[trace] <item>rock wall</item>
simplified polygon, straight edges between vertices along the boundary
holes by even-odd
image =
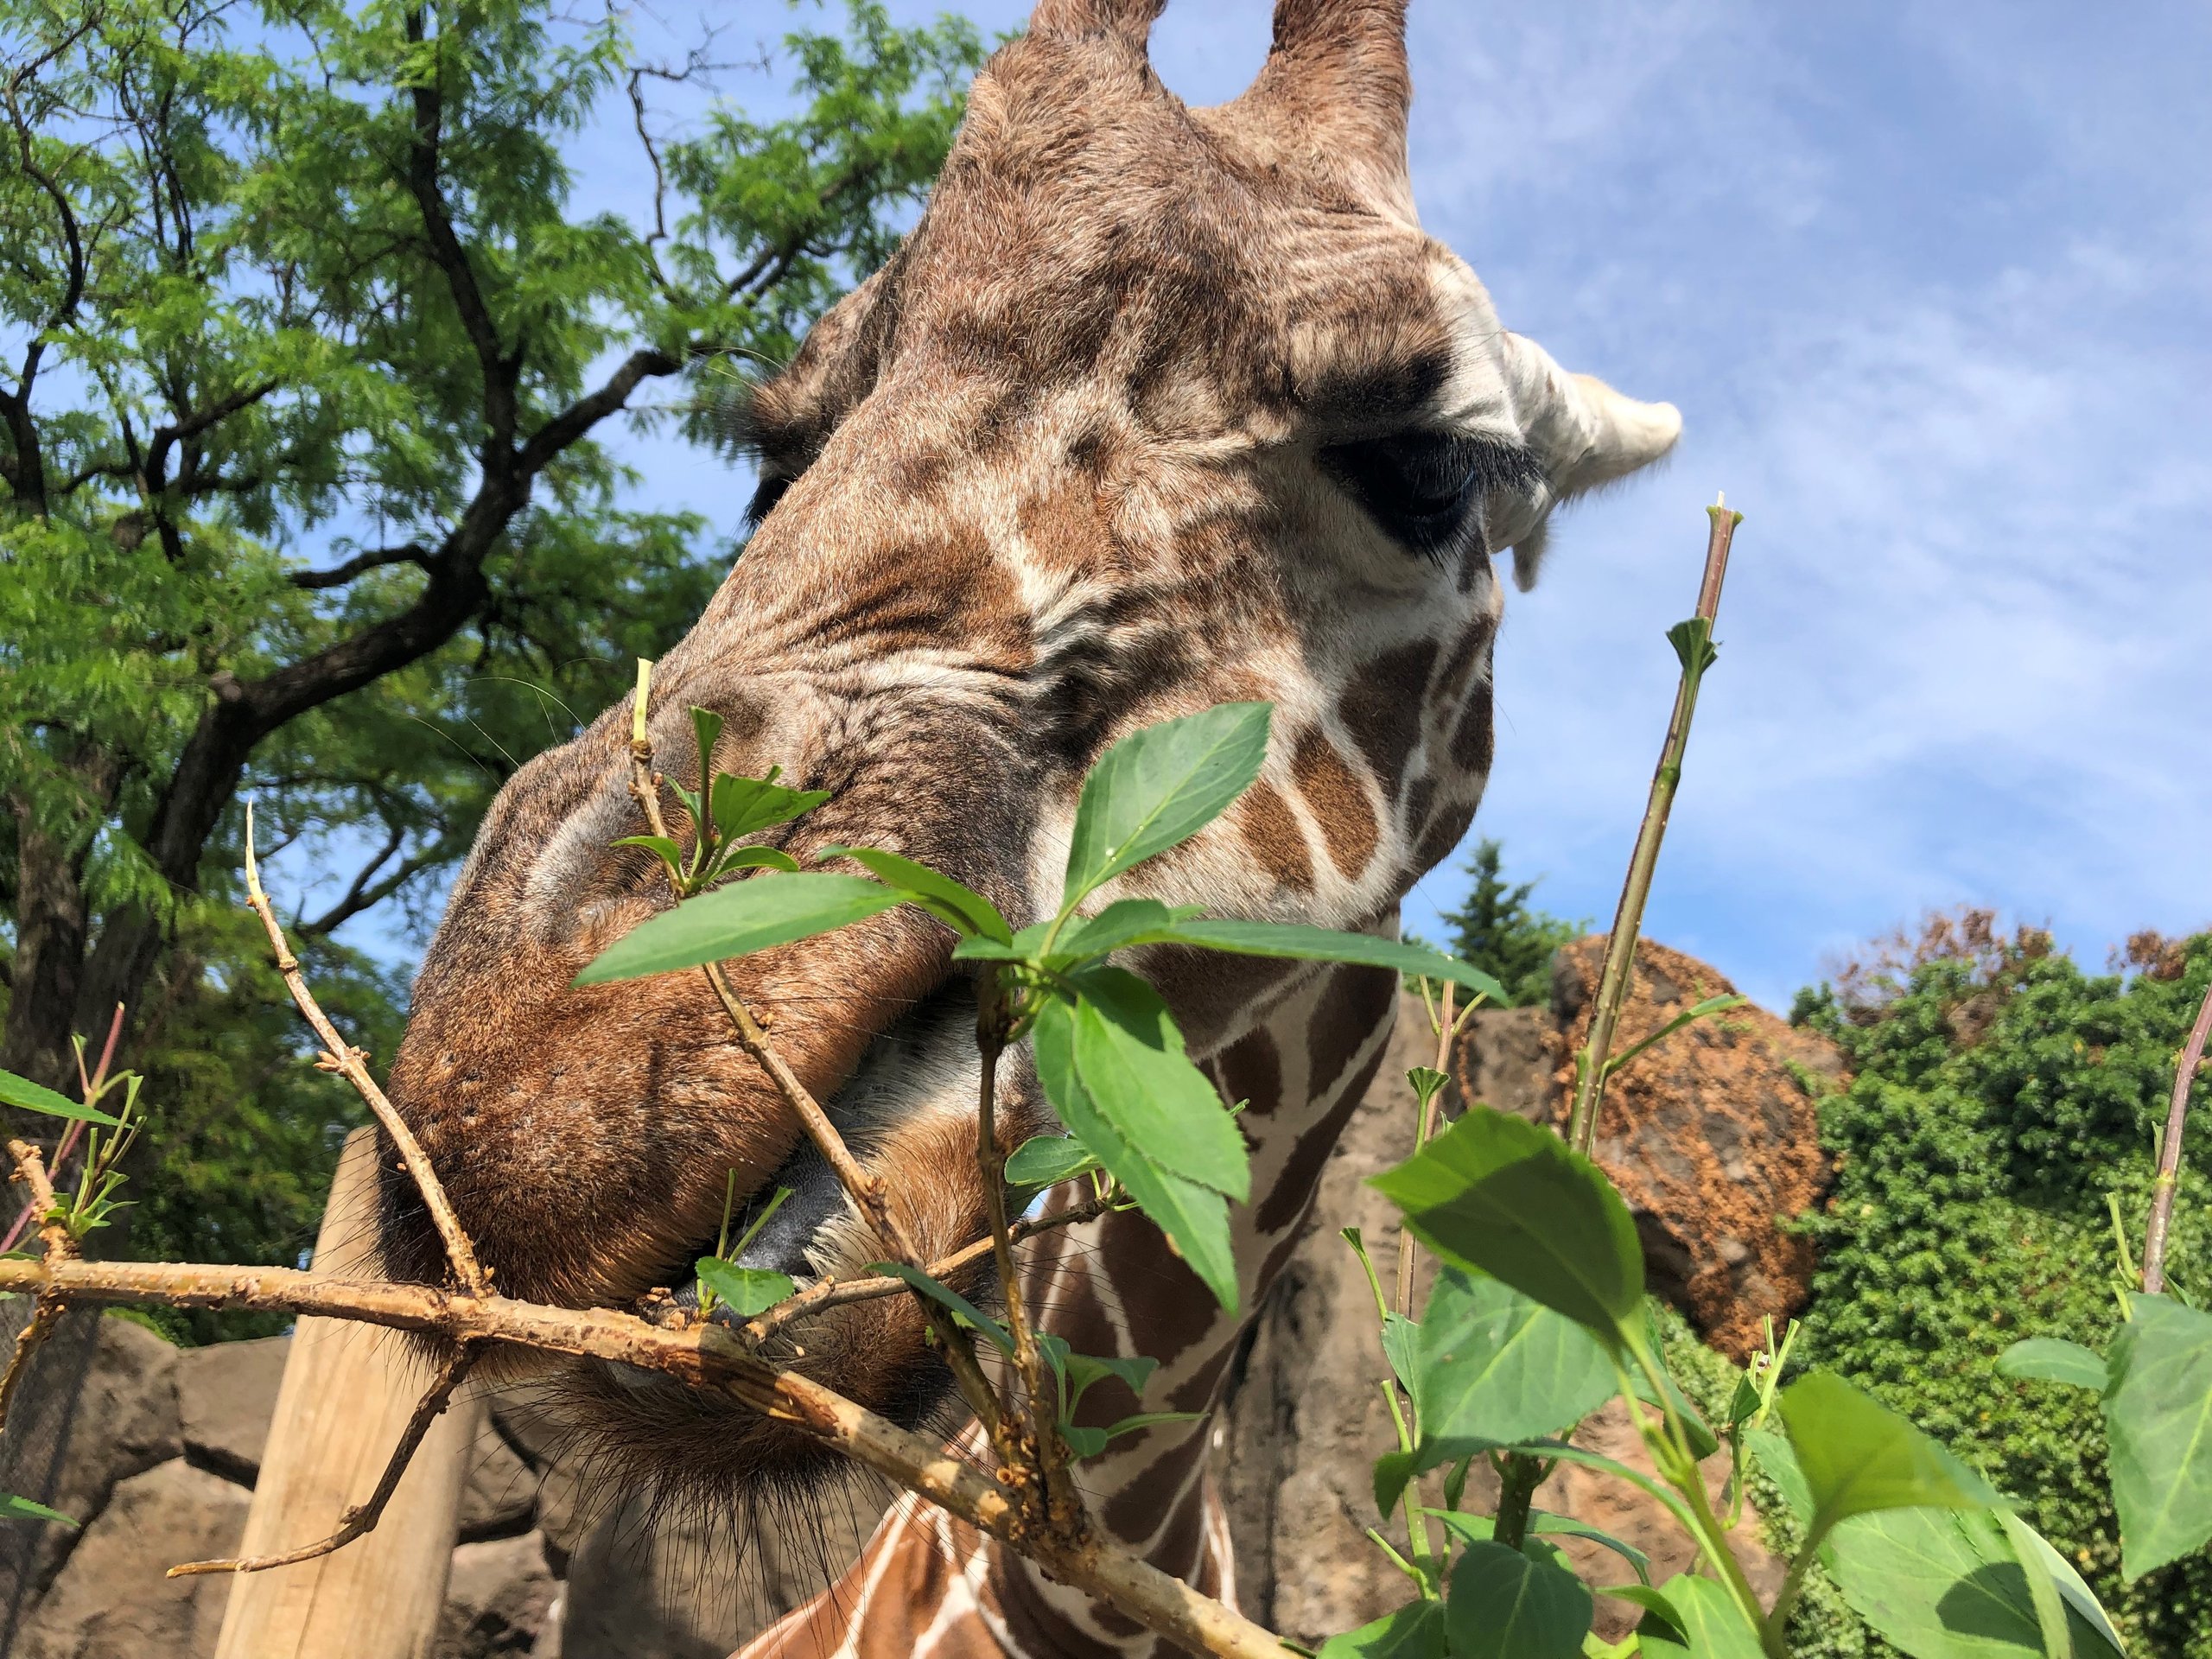
[[[1413,1107],[1404,1071],[1436,1058],[1419,1002],[1406,1000],[1393,1049],[1324,1174],[1314,1227],[1257,1318],[1215,1442],[1239,1552],[1239,1593],[1249,1614],[1306,1643],[1376,1617],[1405,1599],[1404,1581],[1363,1535],[1375,1522],[1368,1471],[1392,1433],[1376,1382],[1384,1374],[1370,1289],[1338,1228],[1357,1224],[1389,1283],[1398,1237],[1390,1209],[1363,1181],[1410,1147]],[[0,1632],[0,1659],[205,1659],[212,1654],[228,1586],[222,1579],[166,1580],[170,1564],[232,1551],[240,1537],[289,1345],[286,1338],[181,1351],[139,1325],[113,1316],[86,1322],[85,1393],[65,1441],[57,1506],[85,1521],[82,1530],[8,1523],[4,1542],[27,1563],[13,1624]],[[810,1596],[856,1553],[880,1506],[858,1496],[753,1540],[742,1554],[699,1516],[654,1515],[623,1494],[593,1491],[561,1458],[559,1439],[521,1397],[493,1399],[472,1460],[435,1659],[719,1659],[776,1615]],[[1599,1151],[1638,1209],[1656,1271],[1719,1345],[1738,1348],[1758,1316],[1802,1300],[1806,1262],[1777,1220],[1812,1200],[1820,1179],[1809,1100],[1790,1068],[1833,1069],[1827,1057],[1770,1015],[1748,1008],[1669,1039],[1616,1086]],[[1452,1057],[1453,1094],[1551,1122],[1563,1112],[1562,1075],[1600,946],[1587,941],[1562,953],[1555,1008],[1479,1013]],[[1666,1571],[1688,1563],[1680,1534],[1635,1492],[1576,1470],[1558,1475],[1536,1500],[1643,1545]],[[1646,946],[1624,1043],[1727,982],[1679,954]],[[1599,1421],[1593,1444],[1633,1464],[1643,1455],[1625,1422]],[[1770,1580],[1774,1566],[1747,1547],[1750,1570]]]

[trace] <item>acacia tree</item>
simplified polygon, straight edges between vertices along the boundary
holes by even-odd
[[[296,928],[311,949],[371,906],[405,900],[467,848],[488,797],[518,762],[618,694],[605,665],[658,651],[695,617],[718,573],[696,518],[626,506],[623,472],[600,440],[613,419],[675,419],[703,438],[751,361],[777,362],[854,273],[875,264],[943,160],[980,47],[966,24],[893,29],[879,4],[853,0],[843,35],[792,35],[798,112],[765,124],[724,108],[675,137],[650,94],[713,68],[706,48],[677,66],[639,62],[620,16],[578,22],[541,1],[0,0],[0,908],[10,927],[0,1065],[59,1084],[73,1032],[103,1033],[118,1002],[140,1011],[238,948],[206,899],[233,899],[241,785],[270,784],[276,844],[360,859]],[[563,144],[608,107],[633,128],[658,188],[628,216],[575,214]]]

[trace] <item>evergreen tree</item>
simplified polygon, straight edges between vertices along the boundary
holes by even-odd
[[[1464,868],[1472,885],[1459,907],[1442,912],[1441,918],[1449,931],[1446,947],[1453,955],[1491,973],[1506,988],[1516,1007],[1548,1003],[1552,956],[1560,947],[1589,931],[1588,921],[1571,922],[1532,906],[1529,901],[1537,882],[1508,883],[1502,875],[1502,847],[1498,840],[1481,839]]]

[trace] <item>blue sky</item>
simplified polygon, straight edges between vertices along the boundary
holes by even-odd
[[[1649,934],[1705,957],[1772,1005],[1853,944],[1934,906],[1972,902],[2048,925],[2090,965],[2133,929],[2212,923],[2212,275],[2210,11],[2177,0],[2104,8],[1986,0],[1805,8],[1728,0],[1596,0],[1548,9],[1414,0],[1414,175],[1426,226],[1475,265],[1506,320],[1570,366],[1682,407],[1687,435],[1667,468],[1563,516],[1539,588],[1511,599],[1498,658],[1499,759],[1478,823],[1554,912],[1609,919],[1672,693],[1665,627],[1692,607],[1713,491],[1745,512],[1718,634],[1721,641],[1649,916]],[[1259,0],[1171,0],[1153,54],[1167,83],[1194,103],[1234,96],[1265,54],[1269,8]],[[734,530],[746,481],[672,442],[626,437],[649,502],[693,506]],[[623,106],[576,146],[580,207],[638,208],[644,181]],[[696,15],[728,22],[732,49],[785,27],[778,9],[749,3],[636,15],[648,52],[686,39]],[[1460,887],[1450,866],[1413,895],[1406,922],[1425,931]],[[722,90],[772,111],[775,82],[739,73]],[[966,9],[987,29],[1013,27],[1027,8],[995,2]],[[894,3],[912,22],[941,7]]]

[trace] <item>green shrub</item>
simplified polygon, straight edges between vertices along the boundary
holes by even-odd
[[[2116,1198],[2129,1253],[2139,1250],[2153,1162],[2178,1050],[2212,973],[2212,934],[2146,953],[2153,965],[2130,976],[2088,975],[2032,932],[2003,941],[1973,917],[1964,929],[1942,921],[1900,959],[1800,995],[1794,1016],[1840,1044],[1855,1079],[1820,1109],[1823,1141],[1837,1161],[1832,1199],[1808,1224],[1821,1252],[1800,1356],[1840,1370],[1950,1445],[2026,1505],[2030,1519],[2082,1568],[2139,1655],[2212,1659],[2212,1558],[2202,1554],[2126,1586],[2107,1476],[2104,1427],[2093,1394],[1998,1375],[1997,1356],[2024,1336],[2059,1336],[2104,1351],[2118,1323],[2120,1248],[2108,1202]],[[2187,1141],[2169,1272],[2174,1291],[2201,1307],[2212,1287],[2212,1232],[2204,1203],[2212,1184],[2212,1080],[2199,1080],[2196,1134]],[[1891,1651],[1834,1605],[1807,1609],[1798,1651],[1837,1656]]]

